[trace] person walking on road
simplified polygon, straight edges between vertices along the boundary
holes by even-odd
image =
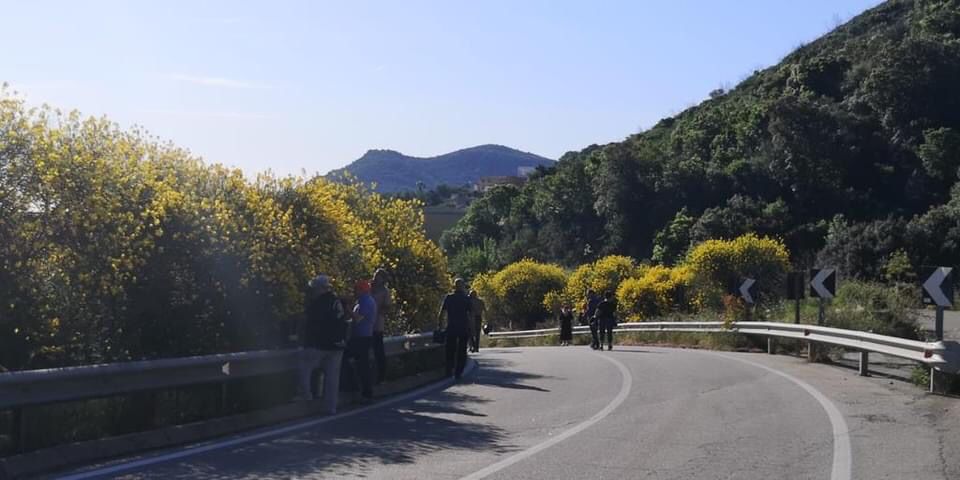
[[[362,401],[368,401],[372,399],[372,378],[370,368],[370,356],[373,344],[373,330],[377,316],[376,303],[371,294],[371,287],[369,281],[361,280],[355,284],[355,292],[357,299],[353,313],[354,323],[351,336],[347,345],[347,354],[353,365],[353,378],[359,378]]]
[[[444,298],[437,316],[438,329],[440,329],[444,313],[447,319],[446,328],[446,376],[454,375],[455,379],[460,379],[465,367],[467,356],[467,344],[469,340],[471,328],[470,321],[470,316],[472,309],[471,300],[465,292],[465,281],[461,278],[457,278],[454,283],[455,290]]]
[[[596,309],[600,302],[600,299],[593,290],[587,290],[586,297],[584,305],[583,314],[589,321],[589,326],[592,338],[591,348],[596,350],[601,348],[601,344],[599,334],[599,324],[595,314],[596,314]]]
[[[323,371],[322,394],[322,408],[324,413],[331,414],[336,413],[340,379],[340,372],[343,352],[346,345],[345,338],[349,327],[347,316],[339,299],[335,293],[328,276],[320,274],[308,283],[310,290],[303,321],[299,329],[299,336],[302,346],[300,361],[298,400],[309,400],[315,398],[311,386],[314,370],[319,366]]]
[[[616,320],[615,316],[617,307],[613,292],[605,292],[603,300],[597,305],[595,315],[597,318],[600,330],[600,343],[599,347],[602,351],[602,346],[604,334],[608,345],[607,350],[612,350],[613,341],[613,337],[612,333],[613,329],[616,325]]]
[[[472,328],[470,337],[471,341],[471,351],[475,353],[479,352],[480,344],[480,337],[482,329],[483,315],[485,312],[485,304],[483,300],[479,298],[477,290],[471,290],[469,295],[471,302],[471,306]]]
[[[564,304],[561,309],[559,317],[560,329],[560,342],[561,346],[569,346],[572,340],[572,331],[574,314],[569,304]]]
[[[376,304],[377,316],[373,331],[373,350],[376,363],[376,374],[377,384],[381,383],[385,380],[386,364],[386,358],[384,344],[384,335],[386,318],[389,310],[392,306],[392,296],[388,284],[387,272],[381,268],[375,271],[371,284],[371,293]]]

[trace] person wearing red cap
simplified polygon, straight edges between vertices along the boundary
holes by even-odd
[[[372,379],[370,365],[370,356],[373,345],[373,331],[377,316],[376,303],[371,294],[371,284],[364,279],[355,283],[355,292],[357,299],[353,312],[354,322],[350,339],[347,346],[347,356],[354,365],[355,377],[359,376],[362,400],[369,401],[372,397]]]

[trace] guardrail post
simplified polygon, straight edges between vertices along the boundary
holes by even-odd
[[[942,394],[948,393],[947,392],[949,380],[946,374],[931,367],[930,372],[930,378],[929,393]]]
[[[807,362],[819,362],[819,352],[818,346],[815,342],[811,341],[807,341],[808,350],[807,353]]]
[[[12,413],[12,429],[11,433],[14,451],[18,453],[22,453],[26,451],[26,427],[25,423],[26,417],[24,413],[24,407],[15,408]]]
[[[228,408],[227,381],[226,383],[225,381],[220,383],[219,406],[219,410],[222,415],[226,415]]]
[[[859,351],[859,376],[869,376],[869,352],[865,351]]]
[[[776,349],[776,345],[775,341],[773,337],[767,337],[767,353],[772,355],[775,354]]]

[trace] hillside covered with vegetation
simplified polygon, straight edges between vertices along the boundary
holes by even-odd
[[[523,188],[498,187],[473,203],[464,219],[442,239],[454,265],[473,265],[474,270],[494,269],[525,257],[570,266],[587,263],[609,254],[621,254],[666,265],[682,262],[691,246],[713,238],[733,238],[749,232],[782,238],[795,266],[806,267],[816,263],[838,265],[844,276],[878,278],[888,257],[905,254],[914,268],[922,264],[955,265],[960,259],[960,188],[957,184],[960,161],[960,4],[957,0],[890,0],[860,15],[821,38],[792,52],[779,64],[755,73],[731,90],[713,92],[710,99],[621,142],[590,147],[564,155],[556,166],[538,175]]]

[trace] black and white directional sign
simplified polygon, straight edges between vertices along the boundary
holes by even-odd
[[[923,289],[923,297],[924,303],[931,304],[941,307],[947,307],[952,306],[953,300],[953,289],[952,268],[948,267],[929,267],[925,269],[925,280],[922,285]]]
[[[811,281],[810,284],[810,296],[814,298],[830,299],[835,296],[836,288],[836,268],[822,268],[820,269],[811,269],[810,274]]]
[[[752,290],[756,280],[750,278],[746,278],[739,288],[739,292],[742,298],[749,304],[755,303]]]

